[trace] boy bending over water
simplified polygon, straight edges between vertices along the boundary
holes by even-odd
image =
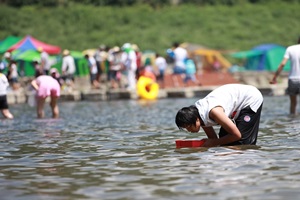
[[[255,145],[257,140],[261,111],[263,103],[263,97],[259,90],[253,86],[238,84],[227,84],[215,89],[204,98],[197,101],[195,104],[188,107],[184,107],[178,111],[175,121],[179,129],[184,129],[190,132],[199,132],[201,126],[208,137],[203,146],[208,147],[223,145]],[[213,127],[213,126],[220,125],[221,126],[218,137]]]

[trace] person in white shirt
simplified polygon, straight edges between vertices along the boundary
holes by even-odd
[[[195,104],[188,107],[185,107],[179,110],[175,118],[175,122],[179,129],[185,129],[190,132],[199,132],[201,126],[208,137],[203,146],[208,147],[224,145],[254,145],[256,144],[259,127],[261,113],[263,102],[263,97],[260,91],[253,86],[240,84],[226,84],[214,90],[202,99],[198,100]],[[217,125],[221,126],[218,137],[213,127]]]
[[[124,67],[124,68],[127,73],[128,86],[127,89],[130,90],[135,90],[136,88],[136,79],[137,61],[136,54],[134,50],[132,49],[131,44],[127,43],[126,43],[122,46],[122,50],[123,52],[121,56],[121,62]]]
[[[174,49],[173,51],[174,55],[174,59],[175,65],[173,71],[174,74],[184,74],[186,70],[185,61],[185,60],[188,56],[187,50],[179,46],[179,43],[174,43],[173,45]]]
[[[0,72],[0,109],[3,116],[8,119],[13,119],[14,117],[9,110],[9,107],[7,101],[7,89],[9,85],[8,79],[7,78],[4,74]]]
[[[277,78],[283,69],[289,59],[290,61],[290,70],[288,78],[288,83],[287,94],[289,95],[290,99],[290,114],[294,115],[298,113],[296,113],[297,103],[297,95],[300,94],[300,35],[298,39],[298,44],[290,46],[287,48],[283,58],[280,64],[279,64],[278,68],[273,77],[273,78],[270,82],[270,84],[274,84],[277,82]]]
[[[17,62],[16,60],[10,60],[10,63],[8,69],[8,73],[7,77],[9,82],[10,83],[13,90],[18,90],[20,87],[19,81],[18,78],[19,78]]]
[[[74,77],[76,70],[75,62],[73,57],[70,54],[69,49],[68,51],[67,49],[63,51],[63,56],[62,65],[61,70],[62,68],[62,77],[67,84],[68,86],[73,87],[75,79]]]
[[[49,75],[50,67],[51,67],[50,65],[49,54],[41,48],[39,48],[40,53],[41,51],[40,57],[41,55],[40,65],[41,63],[41,68],[43,72],[45,75]]]
[[[98,70],[97,65],[96,59],[94,57],[87,54],[86,53],[85,57],[88,63],[90,74],[90,81],[93,89],[98,89],[99,87],[99,83],[97,79]]]
[[[155,64],[159,71],[159,73],[157,79],[163,81],[164,81],[164,74],[167,67],[167,64],[166,59],[159,54],[157,53],[156,55]]]

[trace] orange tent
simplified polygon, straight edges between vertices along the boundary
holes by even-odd
[[[190,52],[191,57],[196,61],[196,65],[198,60],[200,63],[201,61],[203,68],[204,69],[212,69],[215,61],[218,61],[222,70],[230,68],[232,65],[219,51],[208,49],[200,49],[196,50],[192,51],[194,52]]]

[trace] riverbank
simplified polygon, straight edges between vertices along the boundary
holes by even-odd
[[[278,84],[270,86],[269,81],[272,77],[272,73],[268,72],[258,72],[241,72],[233,74],[225,73],[205,73],[197,75],[197,79],[200,81],[201,85],[197,85],[192,83],[185,84],[179,76],[175,76],[170,74],[165,77],[165,80],[159,91],[158,98],[156,99],[171,98],[183,98],[202,97],[206,95],[218,86],[230,83],[239,83],[253,85],[257,87],[261,91],[263,95],[270,95],[277,96],[285,94],[285,89],[287,86],[287,74],[282,74]],[[133,99],[134,100],[140,99],[135,91],[128,91],[124,89],[111,89],[103,83],[101,89],[90,89],[89,77],[76,77],[75,84],[76,90],[68,91],[62,89],[60,101],[95,101],[118,100],[120,99],[125,100]],[[9,91],[7,95],[8,104],[18,104],[27,103],[33,97],[34,93],[30,91],[28,85],[29,79],[25,77],[22,81],[23,87],[16,91]]]

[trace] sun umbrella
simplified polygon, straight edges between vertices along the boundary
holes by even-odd
[[[37,50],[41,49],[46,52],[50,54],[59,54],[61,50],[60,47],[44,43],[30,36],[26,36],[20,41],[8,49],[9,52],[13,51],[17,49],[21,50],[22,51],[33,50]]]

